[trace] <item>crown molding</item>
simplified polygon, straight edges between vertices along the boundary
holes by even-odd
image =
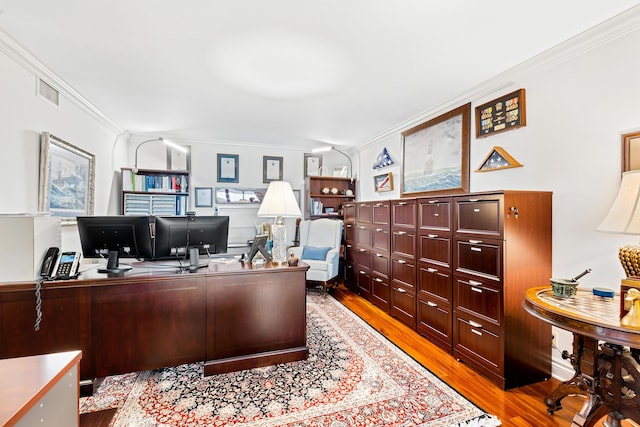
[[[4,53],[13,60],[35,76],[43,80],[54,87],[63,96],[78,107],[89,114],[98,121],[118,134],[125,132],[124,129],[116,124],[77,91],[68,84],[34,56],[3,30],[0,28],[0,51]]]
[[[400,123],[391,129],[373,137],[357,147],[358,151],[391,136],[396,135],[414,126],[453,109],[465,103],[470,102],[474,103],[496,92],[517,86],[518,82],[529,76],[535,75],[556,67],[572,59],[609,43],[636,31],[640,28],[640,5],[631,8],[557,45],[550,48],[478,85],[471,88],[457,96],[447,100]]]

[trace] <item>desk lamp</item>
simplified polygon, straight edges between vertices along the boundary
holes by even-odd
[[[640,234],[640,170],[624,172],[618,193],[608,213],[596,230],[605,232],[629,234]],[[623,268],[628,277],[635,276],[640,276],[640,245],[636,244],[631,244],[619,248],[619,258]]]
[[[297,217],[301,216],[301,212],[291,187],[289,183],[284,181],[272,181],[269,186],[256,216],[263,217],[276,217],[274,223],[271,227],[271,232],[273,244],[272,249],[272,262],[277,263],[286,263],[287,259],[287,250],[286,227],[282,221],[282,217]]]
[[[331,151],[335,151],[342,155],[346,157],[349,162],[349,164],[348,175],[352,182],[353,181],[352,170],[352,162],[349,156],[345,153],[332,146],[333,147],[325,147],[313,149],[312,150],[313,153],[326,152]]]
[[[138,151],[141,146],[147,143],[155,141],[161,141],[166,145],[173,148],[185,153],[188,151],[186,147],[177,144],[167,140],[161,137],[157,137],[159,138],[150,139],[142,142],[138,144],[135,150],[134,159],[134,164],[133,171],[136,172],[138,171]]]

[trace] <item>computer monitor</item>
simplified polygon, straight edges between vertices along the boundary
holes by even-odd
[[[119,272],[124,269],[118,266],[120,257],[143,259],[153,259],[153,248],[150,227],[150,216],[79,216],[77,222],[82,250],[84,258],[108,258],[107,268],[97,270],[101,272]]]
[[[187,257],[189,248],[198,248],[200,254],[214,254],[227,252],[229,220],[229,216],[157,216],[155,220],[154,259],[166,259]]]

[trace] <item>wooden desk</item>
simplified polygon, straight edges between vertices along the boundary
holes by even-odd
[[[230,264],[213,264],[192,273],[178,273],[174,270],[143,267],[133,269],[122,277],[111,277],[93,272],[83,274],[82,279],[44,283],[42,289],[42,319],[39,331],[34,330],[36,315],[35,283],[18,283],[0,284],[0,359],[80,349],[83,353],[80,379],[89,380],[110,375],[204,361],[206,375],[305,359],[309,353],[306,344],[306,308],[305,275],[308,266],[303,263],[296,267],[253,266],[247,263],[234,262]]]
[[[78,374],[81,355],[80,350],[62,353],[0,360],[0,426],[33,426],[38,425],[75,426],[79,424],[78,402],[79,394],[79,381]]]
[[[578,290],[575,298],[555,298],[550,287],[530,288],[526,293],[523,307],[528,313],[556,326],[574,333],[573,352],[569,357],[575,373],[571,379],[560,384],[552,394],[545,399],[549,414],[562,408],[561,400],[568,395],[579,394],[587,396],[587,400],[579,412],[574,417],[572,426],[589,427],[606,415],[609,427],[621,426],[620,420],[627,418],[640,422],[640,367],[628,347],[635,349],[640,347],[640,331],[620,327],[619,315],[620,303],[619,294],[612,298],[595,297],[590,290]]]

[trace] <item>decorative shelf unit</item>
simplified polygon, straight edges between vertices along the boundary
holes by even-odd
[[[306,177],[305,186],[305,219],[330,218],[342,218],[342,204],[355,200],[355,181],[350,178],[316,176]],[[328,194],[325,190],[323,194],[323,189],[329,189]],[[332,211],[328,213],[327,208]],[[350,195],[346,194],[350,191]]]
[[[188,200],[190,184],[190,175],[188,171],[178,171],[139,169],[135,171],[130,168],[121,168],[121,215],[159,215],[163,216],[180,215],[185,215],[188,210]]]

